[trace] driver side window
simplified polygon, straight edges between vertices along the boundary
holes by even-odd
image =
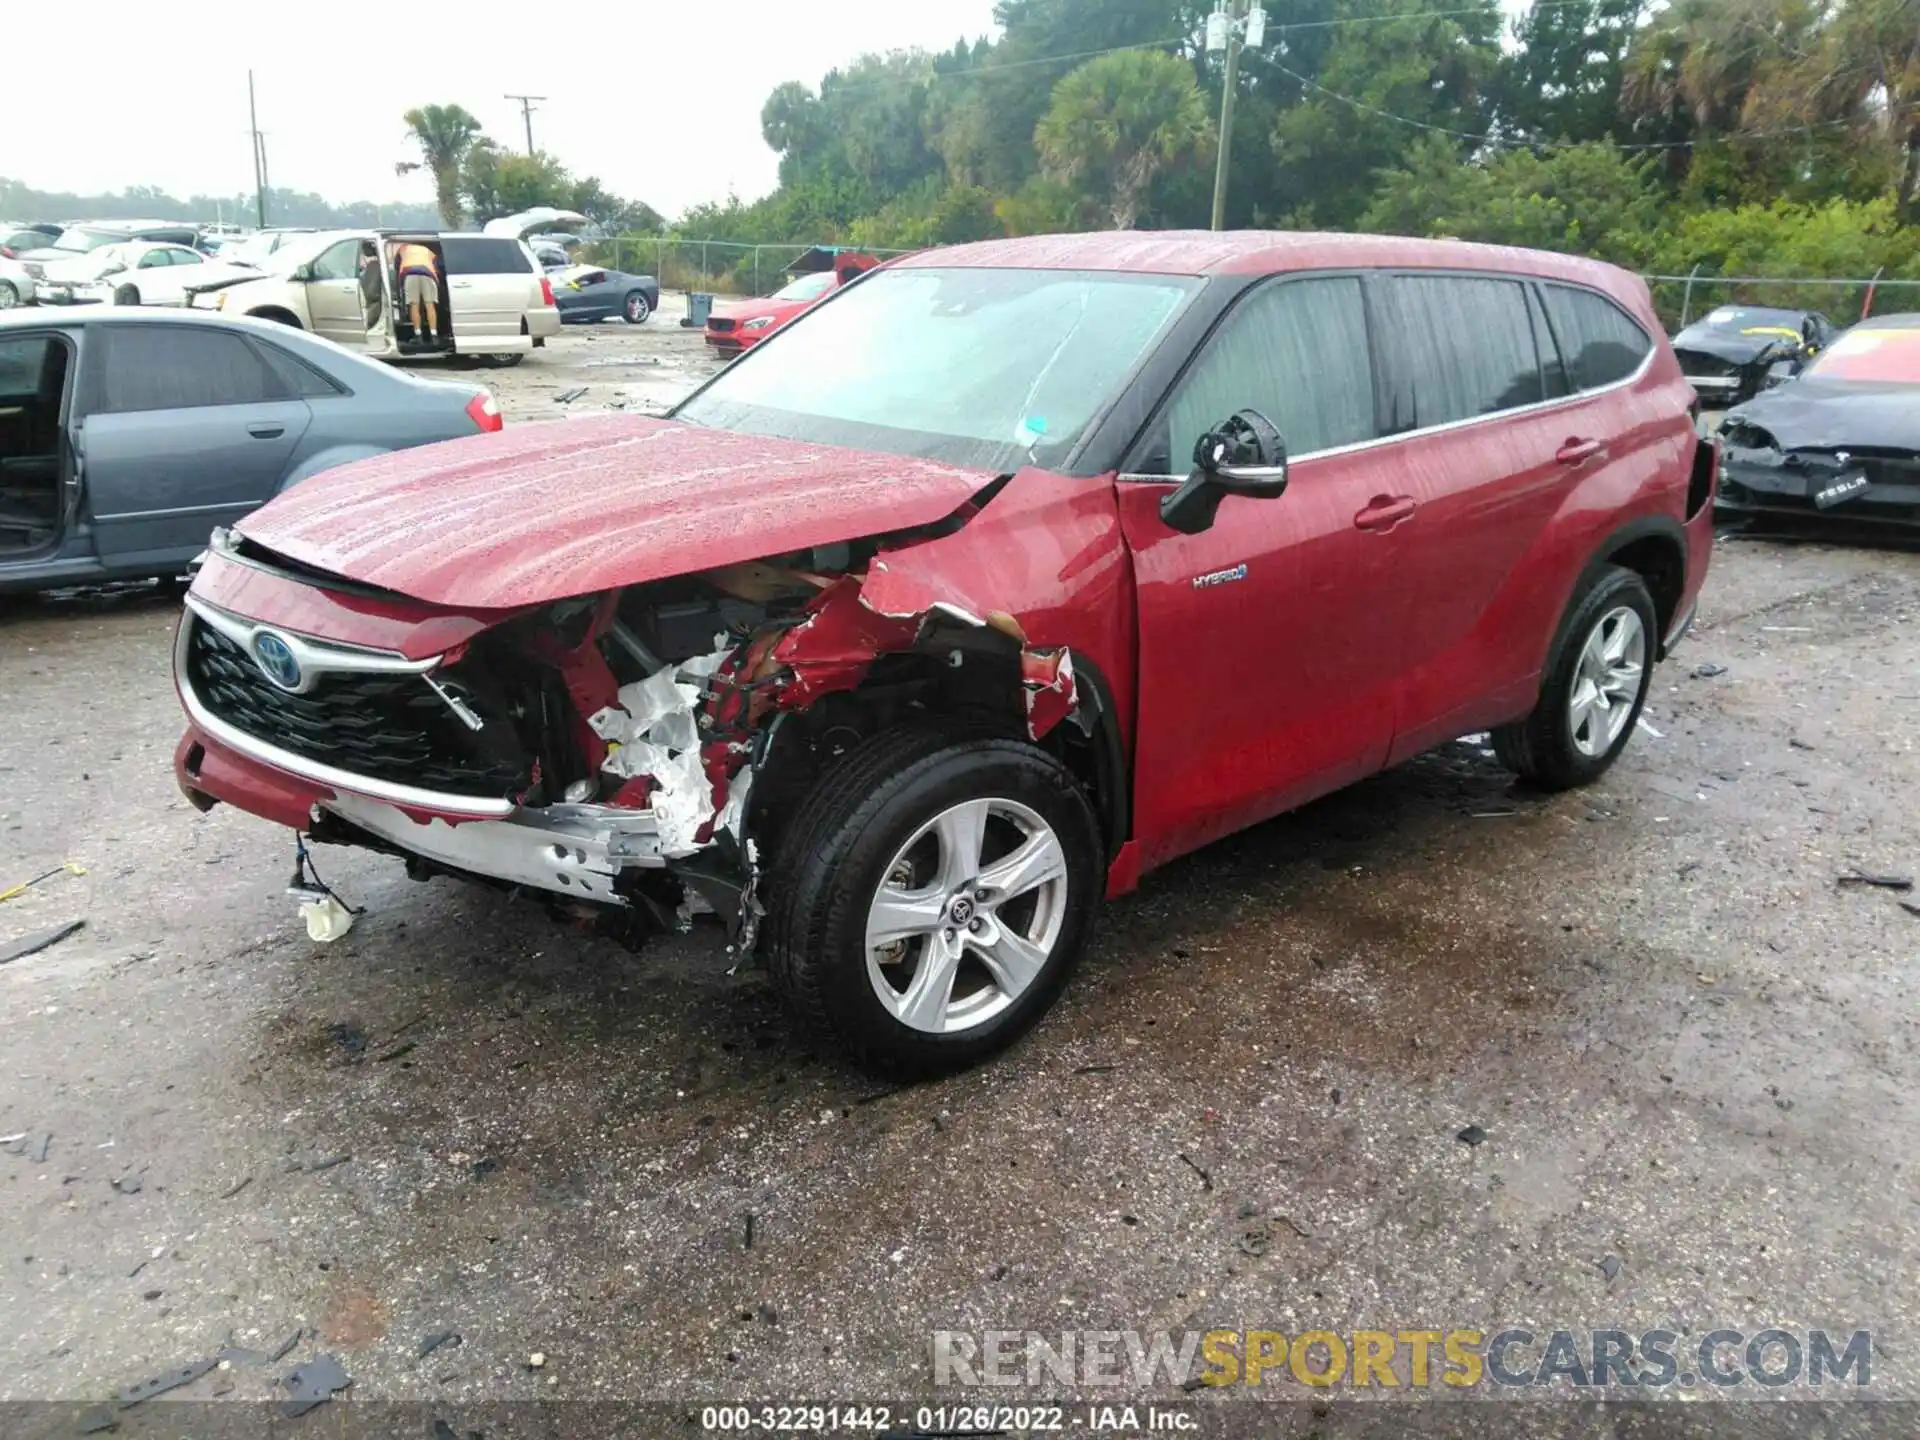
[[[360,245],[358,241],[349,240],[340,242],[328,248],[312,262],[311,273],[315,279],[330,280],[357,279],[359,274],[359,263]]]
[[[1241,409],[1252,408],[1264,414],[1279,430],[1290,458],[1377,438],[1374,386],[1362,285],[1356,276],[1271,281],[1235,308],[1212,337],[1177,388],[1162,425],[1168,474],[1186,474],[1199,437]]]

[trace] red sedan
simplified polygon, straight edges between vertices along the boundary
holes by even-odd
[[[804,272],[770,297],[730,303],[716,307],[707,324],[705,342],[720,355],[730,358],[753,346],[850,281],[874,267],[879,262],[870,255],[816,248],[797,261],[794,268]]]
[[[400,856],[412,876],[455,875],[543,898],[557,915],[634,936],[689,916],[718,917],[730,957],[757,956],[800,1013],[862,1064],[921,1075],[973,1063],[1024,1033],[1061,993],[1105,896],[1130,890],[1147,870],[1459,735],[1487,730],[1508,766],[1547,789],[1595,781],[1629,744],[1656,665],[1687,630],[1709,562],[1718,457],[1640,279],[1610,266],[1557,254],[1367,235],[1157,233],[1037,237],[942,249],[895,262],[716,376],[664,420],[617,416],[506,431],[355,462],[303,482],[216,539],[187,599],[174,665],[189,723],[175,755],[180,786],[200,809],[225,801],[320,842]]]

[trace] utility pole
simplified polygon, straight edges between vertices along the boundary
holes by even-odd
[[[264,139],[258,125],[253,71],[248,72],[250,127],[253,152],[255,183],[257,226],[265,229],[267,222],[266,200],[267,178]]]
[[[531,123],[531,115],[535,107],[534,102],[544,101],[549,97],[529,95],[507,94],[503,98],[520,102],[523,113],[527,151],[529,158],[535,154]]]
[[[1224,228],[1225,210],[1238,68],[1242,45],[1242,21],[1247,12],[1248,0],[1221,0],[1223,13],[1227,20],[1226,55],[1218,150],[1212,202],[1211,229],[1218,232]]]

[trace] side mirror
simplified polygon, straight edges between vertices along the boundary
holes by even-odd
[[[1764,389],[1773,389],[1796,378],[1800,369],[1800,363],[1793,359],[1780,359],[1772,362],[1765,373]]]
[[[1194,469],[1185,482],[1161,500],[1160,517],[1172,530],[1197,535],[1212,526],[1220,500],[1230,493],[1253,498],[1278,498],[1287,488],[1289,473],[1284,441],[1275,426],[1256,410],[1244,409],[1198,439],[1194,453]]]
[[[303,283],[313,280],[314,276],[311,264],[302,264],[294,268],[290,274],[290,279],[296,282]]]

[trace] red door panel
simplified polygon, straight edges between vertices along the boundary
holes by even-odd
[[[1123,479],[1117,486],[1123,531],[1133,551],[1138,611],[1135,834],[1148,867],[1380,769],[1391,741],[1404,598],[1392,563],[1400,530],[1365,530],[1354,520],[1383,490],[1370,452],[1299,461],[1285,495],[1271,500],[1226,496],[1211,529],[1191,537],[1165,527],[1157,509],[1172,483]]]

